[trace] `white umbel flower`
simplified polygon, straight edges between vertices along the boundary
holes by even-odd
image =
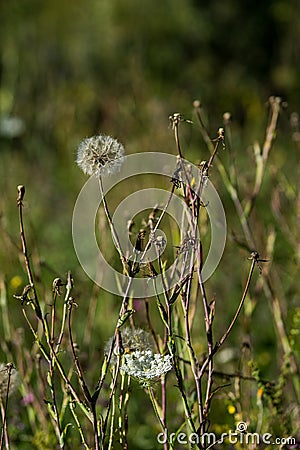
[[[145,351],[141,351],[137,350],[129,354],[125,354],[125,363],[120,369],[125,372],[130,376],[137,379],[144,385],[150,384],[152,382],[159,379],[162,375],[166,373],[172,369],[171,355],[167,355],[155,354],[150,350]]]
[[[125,150],[123,145],[116,140],[109,136],[101,135],[97,135],[83,140],[78,146],[77,155],[77,163],[84,173],[88,175],[94,175],[95,177],[111,175],[119,171],[124,159]]]
[[[123,349],[124,353],[130,353],[138,350],[143,351],[149,350],[152,351],[153,347],[150,334],[144,330],[139,328],[134,329],[134,330],[129,327],[121,328],[120,335]],[[119,354],[119,350],[115,344],[110,362],[112,364],[116,364],[117,360],[117,355]],[[110,338],[106,344],[104,350],[106,355],[108,355],[112,344],[113,338]]]

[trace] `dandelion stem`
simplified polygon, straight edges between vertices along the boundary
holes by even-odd
[[[124,273],[128,276],[129,276],[126,263],[121,246],[121,244],[117,233],[113,222],[110,214],[105,195],[104,196],[102,180],[101,176],[99,176],[99,184],[101,196],[104,208],[105,213],[110,227],[114,242],[114,243],[119,254],[120,258],[123,268]]]

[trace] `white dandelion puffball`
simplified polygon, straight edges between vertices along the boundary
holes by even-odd
[[[77,152],[77,163],[84,173],[88,175],[94,175],[95,177],[111,175],[119,171],[124,159],[125,150],[123,145],[116,140],[109,136],[99,135],[84,139],[79,145]]]

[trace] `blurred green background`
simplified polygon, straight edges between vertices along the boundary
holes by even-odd
[[[267,100],[270,95],[280,95],[286,104],[281,114],[276,144],[252,222],[260,248],[264,253],[269,228],[274,227],[277,234],[274,258],[281,292],[290,301],[282,306],[289,322],[288,309],[298,303],[299,282],[296,275],[299,268],[297,250],[272,212],[270,205],[276,191],[280,197],[283,193],[282,212],[293,235],[297,237],[296,207],[299,155],[295,150],[298,138],[291,122],[291,114],[300,108],[300,27],[299,2],[295,0],[267,0],[259,2],[231,0],[198,1],[194,0],[50,0],[3,0],[0,5],[0,167],[1,271],[8,283],[8,293],[16,325],[24,325],[24,320],[11,297],[27,283],[19,243],[16,201],[18,183],[26,186],[24,212],[28,243],[46,301],[51,298],[51,286],[54,276],[65,277],[68,269],[72,271],[83,312],[94,287],[79,266],[73,247],[71,233],[72,210],[77,196],[86,179],[74,163],[77,145],[85,137],[101,133],[111,135],[124,143],[127,153],[150,151],[176,152],[172,131],[169,127],[168,115],[178,111],[195,124],[182,127],[182,143],[184,156],[195,163],[208,158],[207,150],[201,139],[192,106],[193,100],[200,99],[203,105],[206,123],[212,137],[223,123],[222,114],[230,110],[233,120],[233,143],[239,171],[242,192],[246,197],[254,177],[252,144],[256,141],[263,142],[268,113]],[[248,266],[247,254],[239,252],[229,239],[224,258],[209,290],[210,295],[220,299],[218,307],[222,313],[216,321],[217,330],[227,313],[234,311],[235,303],[231,304],[231,299],[238,299]],[[270,311],[266,307],[260,307],[256,320],[257,329],[269,322],[263,335],[253,333],[263,370],[269,375],[273,373],[275,365],[271,355],[276,346]],[[118,300],[103,292],[104,301],[99,305],[98,328],[94,331],[99,341],[93,345],[101,353],[102,341],[109,337],[115,323],[114,308]],[[225,206],[230,231],[241,232],[231,203],[215,170],[213,177]],[[21,276],[21,283],[16,282],[15,275]]]
[[[300,97],[299,71],[300,21],[296,1],[266,1],[256,4],[231,0],[206,2],[186,0],[166,0],[162,2],[144,0],[30,1],[13,0],[1,2],[0,44],[1,48],[0,77],[1,158],[0,175],[1,196],[0,203],[2,241],[0,259],[2,270],[10,280],[15,274],[24,275],[17,250],[19,246],[17,210],[15,206],[16,186],[23,183],[26,187],[25,215],[29,246],[39,265],[44,283],[49,287],[54,276],[64,276],[68,268],[91,289],[91,284],[78,265],[71,238],[71,223],[73,206],[79,191],[86,179],[74,163],[77,145],[84,137],[99,133],[109,134],[123,142],[127,152],[156,151],[176,152],[168,115],[178,110],[194,121],[194,125],[182,127],[184,155],[195,163],[207,158],[207,150],[202,142],[191,103],[197,98],[203,103],[209,131],[215,137],[218,126],[222,126],[222,115],[226,110],[232,113],[235,150],[245,194],[253,176],[251,172],[252,151],[248,148],[256,140],[263,141],[267,117],[266,103],[269,95],[279,95],[289,104],[281,116],[276,148],[271,161],[275,171],[286,173],[292,187],[297,181],[295,165],[299,159],[291,143],[290,114],[298,108]],[[264,226],[274,221],[270,208],[272,180],[270,174],[259,204]],[[240,266],[230,258],[231,274],[219,270],[222,289],[240,289],[232,273]],[[222,197],[229,220],[233,211],[231,203],[224,193]],[[284,241],[279,256],[284,266],[289,254]],[[218,177],[215,172],[213,182],[218,185]],[[292,217],[296,210],[290,208],[289,213]],[[257,234],[262,234],[257,224]],[[262,235],[262,247],[266,244]]]
[[[197,98],[203,103],[207,115],[209,132],[213,135],[222,122],[222,113],[230,110],[234,120],[236,144],[242,153],[255,140],[263,140],[267,114],[266,101],[270,95],[280,95],[289,104],[281,120],[283,129],[289,129],[289,114],[299,106],[300,94],[299,72],[300,20],[296,13],[298,4],[297,0],[252,2],[232,0],[219,1],[165,0],[161,2],[144,0],[116,0],[56,1],[11,0],[0,2],[0,89],[1,197],[0,210],[6,228],[15,239],[17,230],[15,208],[16,184],[26,184],[28,208],[40,251],[57,272],[66,270],[65,263],[73,270],[76,264],[70,236],[71,214],[76,196],[85,179],[74,163],[77,145],[82,138],[101,132],[109,134],[123,142],[128,153],[153,150],[175,152],[172,134],[168,128],[168,115],[178,110],[193,120],[192,101]],[[198,129],[195,125],[185,130],[185,156],[196,161],[206,159],[207,151],[201,142]],[[15,253],[7,241],[0,262],[9,270],[14,267]],[[277,156],[280,166],[288,159],[293,167],[295,158],[282,149]]]
[[[125,145],[127,153],[155,150],[176,153],[173,135],[168,119],[168,115],[178,110],[195,123],[182,127],[183,151],[186,158],[196,163],[207,158],[207,149],[201,140],[192,106],[193,99],[201,99],[208,129],[213,137],[223,123],[222,114],[230,110],[233,118],[233,143],[244,195],[254,179],[254,166],[251,145],[257,140],[263,142],[268,113],[267,100],[270,95],[280,95],[287,104],[281,115],[276,145],[270,164],[273,169],[267,175],[258,205],[257,238],[263,252],[266,244],[266,227],[275,222],[269,206],[277,173],[282,177],[288,176],[293,198],[293,185],[297,184],[296,164],[299,158],[293,147],[290,114],[298,108],[300,97],[299,71],[300,21],[296,1],[266,1],[256,4],[231,0],[206,2],[187,0],[166,0],[162,2],[143,0],[32,1],[1,1],[0,46],[1,50],[0,75],[0,158],[1,267],[8,280],[18,274],[26,281],[18,252],[19,244],[17,210],[15,204],[17,184],[26,185],[25,216],[28,244],[46,291],[50,287],[54,276],[63,276],[70,268],[77,282],[81,281],[84,289],[92,290],[92,284],[80,268],[73,247],[71,235],[72,210],[77,196],[86,179],[74,163],[77,145],[84,137],[99,133],[109,134],[117,138]],[[240,257],[235,259],[236,249],[229,247],[215,279],[218,284],[212,288],[212,293],[225,292],[231,295],[240,292]],[[225,205],[230,230],[240,231],[231,202],[215,171],[213,178]],[[278,261],[284,269],[294,251],[287,245],[285,233],[279,225]],[[294,268],[282,281],[290,288]],[[292,219],[296,213],[294,207],[286,208]],[[228,157],[225,152],[222,157],[225,164]]]
[[[253,6],[253,2],[232,0],[206,2],[186,0],[166,0],[162,2],[143,0],[34,1],[1,1],[0,46],[1,51],[0,74],[1,211],[2,225],[13,239],[17,242],[16,186],[21,183],[26,185],[26,206],[33,238],[42,258],[58,273],[65,273],[66,269],[76,270],[77,264],[71,241],[71,215],[76,196],[86,179],[74,163],[77,145],[84,137],[99,133],[109,134],[123,142],[128,153],[153,150],[171,152],[176,151],[168,121],[168,115],[178,110],[188,118],[195,120],[195,125],[184,127],[184,155],[195,162],[207,159],[207,151],[201,140],[192,108],[193,99],[200,99],[204,106],[210,135],[215,136],[225,111],[231,111],[233,119],[234,142],[243,175],[251,181],[248,156],[253,157],[249,146],[256,140],[263,141],[267,117],[266,101],[270,95],[280,95],[288,104],[281,117],[277,150],[272,162],[280,169],[293,169],[298,158],[294,151],[287,150],[291,144],[289,119],[292,111],[297,110],[300,98],[299,72],[300,22],[296,1],[265,1]],[[7,274],[16,269],[16,249],[6,236],[1,252],[0,261]]]

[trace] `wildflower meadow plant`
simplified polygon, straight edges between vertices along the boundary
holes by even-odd
[[[133,352],[124,355],[125,361],[124,365],[121,366],[120,370],[126,372],[130,376],[138,380],[141,384],[146,386],[156,380],[156,381],[160,379],[160,377],[168,372],[172,369],[172,365],[171,361],[172,357],[171,355],[167,355],[155,354],[150,350],[146,351],[141,351],[137,350]]]
[[[242,422],[255,430],[257,435],[274,432],[292,436],[299,431],[299,408],[295,399],[300,397],[298,356],[299,308],[292,312],[292,328],[287,332],[285,316],[268,263],[274,250],[274,237],[271,229],[266,247],[258,240],[250,219],[260,193],[270,151],[274,141],[281,104],[280,99],[271,97],[269,102],[270,116],[262,149],[256,144],[253,163],[254,181],[253,191],[243,200],[237,182],[237,161],[225,152],[232,150],[231,116],[226,114],[223,125],[212,139],[205,127],[201,102],[194,102],[194,112],[204,144],[196,164],[186,163],[180,137],[181,127],[193,125],[178,112],[169,117],[174,135],[176,157],[158,161],[169,177],[165,195],[157,203],[146,191],[147,208],[133,196],[128,199],[140,208],[141,220],[126,215],[129,208],[123,208],[124,229],[117,227],[103,190],[102,177],[112,177],[126,165],[124,146],[111,137],[100,135],[85,139],[78,146],[77,165],[97,184],[97,194],[103,202],[104,217],[101,232],[105,245],[110,246],[121,262],[122,280],[118,285],[118,294],[104,295],[100,283],[90,297],[85,287],[77,291],[75,278],[69,270],[66,276],[55,277],[49,294],[41,284],[41,273],[37,273],[27,243],[23,215],[25,187],[19,184],[17,198],[21,246],[28,281],[14,294],[34,342],[31,349],[25,348],[23,335],[15,330],[11,341],[19,377],[14,367],[0,364],[0,380],[1,404],[21,379],[20,391],[25,400],[21,402],[27,410],[30,447],[40,450],[51,448],[97,450],[163,448],[169,450],[177,448],[175,441],[183,432],[197,437],[195,445],[197,449],[212,448],[201,439],[211,432],[220,433],[233,427]],[[208,257],[206,222],[212,207],[212,201],[206,197],[212,180],[218,177],[234,206],[240,229],[228,244],[233,250],[244,285],[230,286],[230,298],[226,301],[226,286],[214,293],[214,279],[204,279],[202,270]],[[278,380],[271,381],[262,376],[251,343],[253,315],[257,302],[255,296],[263,292],[269,303],[272,323],[277,333],[280,352]],[[242,314],[243,319],[239,333],[229,365],[222,354],[237,326]],[[174,214],[184,229],[176,230],[166,220],[175,196],[178,201]],[[9,450],[9,416],[3,406],[2,420],[3,426],[2,441]],[[140,436],[134,424],[139,420],[147,421],[147,437]],[[127,233],[131,240],[127,249],[122,248],[120,233]],[[100,322],[104,342],[95,342]],[[141,283],[141,295],[135,297],[135,280]],[[289,392],[289,414],[284,413],[287,392]],[[114,248],[108,243],[107,229],[112,233]],[[76,319],[87,304],[87,317]],[[111,297],[111,307],[104,311],[103,303]],[[157,441],[157,432],[167,437],[162,444]],[[100,265],[102,278],[107,277],[106,266]],[[86,246],[87,236],[83,233],[80,237]],[[216,216],[217,228],[221,220],[220,213]],[[101,318],[97,316],[97,308],[103,312]],[[157,164],[157,153],[151,155]],[[235,248],[244,252],[242,258]],[[257,252],[262,247],[262,258]],[[143,414],[138,415],[142,405]],[[83,214],[83,222],[88,218]]]
[[[153,351],[153,343],[151,339],[151,335],[147,332],[141,328],[137,328],[133,329],[129,327],[123,327],[120,331],[120,338],[121,342],[120,347],[122,348],[117,348],[114,338],[110,338],[107,342],[104,350],[106,355],[110,354],[111,348],[114,342],[114,347],[110,363],[115,364],[118,355],[125,353],[129,353],[137,351]]]

